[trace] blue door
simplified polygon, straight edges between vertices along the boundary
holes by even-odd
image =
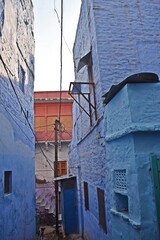
[[[76,182],[76,178],[72,178],[70,179],[66,179],[62,181],[62,218],[65,234],[77,233],[78,231],[78,222],[77,203],[77,199]]]

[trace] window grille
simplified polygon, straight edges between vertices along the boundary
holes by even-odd
[[[122,191],[126,191],[127,189],[126,173],[126,169],[122,169],[124,170],[114,170],[114,189],[117,190]]]

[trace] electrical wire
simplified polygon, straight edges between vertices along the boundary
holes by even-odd
[[[10,110],[10,112],[15,118],[16,119],[21,123],[26,126],[26,122],[23,122],[23,121],[19,119],[19,117],[12,112]],[[0,102],[1,106],[2,104],[3,106],[6,110],[7,112],[7,108],[8,110],[9,112],[9,108],[6,107],[4,103],[2,102]]]
[[[14,121],[20,129],[27,139],[32,143],[34,142],[32,141],[31,140],[25,133],[17,122],[16,122],[14,117],[13,117],[11,112],[9,111],[8,110],[4,105],[1,101],[0,103],[9,114]]]
[[[67,133],[72,139],[72,136],[67,130],[63,130],[63,132]]]
[[[47,125],[43,125],[35,127],[36,128],[42,128],[52,126],[54,127],[55,124],[51,124]],[[61,123],[61,127],[65,129],[66,130],[64,123]]]
[[[63,0],[61,0],[61,33],[60,40],[61,38],[60,45],[60,95],[59,112],[59,118],[58,125],[55,121],[55,177],[59,176],[58,175],[58,157],[57,140],[57,131],[58,133],[57,125],[60,129],[61,123],[61,112],[62,94],[62,80],[63,76],[62,76],[63,58]],[[57,236],[59,234],[58,223],[58,183],[59,182],[55,181],[55,203],[56,227],[56,232]],[[55,4],[55,1],[54,2]]]
[[[20,106],[21,110],[22,111],[27,122],[29,127],[30,128],[33,135],[34,136],[37,143],[38,144],[41,151],[43,155],[53,171],[54,171],[53,167],[51,166],[50,162],[49,162],[47,157],[43,151],[39,142],[38,141],[33,129],[24,110],[19,98],[14,86],[11,79],[9,75],[9,73],[13,76],[14,76],[4,61],[2,56],[0,53],[0,59],[6,72],[10,83],[16,97]]]
[[[33,129],[24,110],[17,93],[11,79],[9,75],[9,72],[13,77],[14,75],[10,70],[4,61],[2,56],[0,53],[0,59],[3,65],[6,72],[12,88],[20,106],[21,110],[23,113],[29,127],[41,151],[41,152],[45,158],[52,170],[54,171],[54,170],[51,165],[50,162],[53,164],[53,162],[47,158],[39,142],[38,141]],[[58,21],[60,24],[61,31],[61,35],[60,54],[60,96],[59,113],[59,120],[60,122],[61,112],[62,93],[62,81],[63,75],[62,77],[63,57],[63,39],[70,53],[72,54],[66,41],[63,35],[63,0],[61,2],[61,21],[60,21],[58,13],[54,4],[54,9],[57,16]],[[22,52],[17,42],[17,46],[20,53],[22,57],[25,62],[27,67],[31,73],[34,79],[34,73],[33,73],[24,57]],[[10,115],[14,121],[18,126],[30,142],[32,142],[25,133],[19,125],[15,120],[11,113],[9,112],[5,106],[1,103],[5,109]],[[71,136],[69,132],[65,130],[65,132],[66,132]],[[52,132],[48,138],[49,140],[49,137],[53,134]],[[58,134],[62,137],[60,133]],[[55,5],[55,0],[54,3]],[[63,132],[62,130],[61,132]]]
[[[59,25],[61,29],[61,24],[59,23],[61,23],[58,12],[57,13],[56,7],[55,0],[54,1],[54,9]],[[69,52],[70,52],[71,56],[73,56],[72,51],[71,51],[67,42],[63,34],[63,39]]]
[[[51,126],[54,126],[54,124],[51,124],[47,125],[43,125],[35,127],[35,128],[39,128]]]
[[[69,131],[67,131],[64,124],[61,124],[61,129],[63,129],[62,132],[66,132],[67,133],[72,137],[72,136]]]
[[[47,142],[48,141],[54,132],[51,132],[47,138],[46,140],[45,137],[47,136],[41,137],[41,141],[45,140],[43,141]],[[44,133],[46,132],[44,131],[43,131]]]
[[[49,158],[47,156],[47,163],[50,164],[48,165],[53,164],[53,161]],[[43,150],[43,153],[45,149],[41,146],[40,150],[42,151],[34,154],[37,154],[35,155],[42,153]],[[51,167],[53,166],[49,166],[53,169],[51,170],[55,170]],[[44,152],[44,154],[45,154],[45,153]]]
[[[47,167],[46,163],[41,162],[38,160],[42,160],[40,159],[36,159],[39,161],[36,163],[37,164],[39,162],[39,165],[46,167]],[[51,171],[52,171],[52,170],[51,169]]]
[[[47,169],[37,169],[36,172],[49,172],[53,170]]]
[[[29,66],[20,48],[18,42],[16,42],[17,47],[26,65],[28,69],[32,75],[33,79],[34,78],[34,74],[30,67]]]
[[[58,21],[59,25],[60,23],[60,19],[58,13],[56,9],[56,5],[55,0],[54,1],[54,10],[56,14]]]
[[[68,129],[66,129],[64,124],[61,124],[61,129],[60,127],[61,131],[60,129],[61,133],[65,132],[66,133],[71,137],[72,137],[71,133],[68,131],[66,130]],[[45,125],[37,127],[34,128],[40,128],[49,126],[53,126],[54,128],[54,124],[49,124],[51,125]],[[48,141],[51,136],[52,136],[53,132],[51,132],[51,133],[47,139],[46,140],[44,136],[41,140],[45,139],[45,141]],[[59,136],[61,136],[63,140],[67,140],[65,139],[59,134]],[[43,132],[45,132],[44,130]]]
[[[63,75],[62,77],[63,63],[63,0],[61,0],[61,36],[60,40],[61,38],[60,47],[60,97],[59,112],[59,123],[60,121],[61,115],[61,111],[62,95],[62,83]]]

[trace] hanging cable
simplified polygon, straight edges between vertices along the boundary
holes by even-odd
[[[61,114],[61,110],[62,94],[62,81],[63,77],[62,73],[63,69],[63,0],[61,0],[61,35],[60,39],[61,37],[60,48],[60,96],[59,111],[59,120],[60,122]]]
[[[49,162],[47,157],[43,151],[41,146],[38,141],[33,129],[24,110],[19,98],[14,86],[11,79],[9,75],[9,73],[13,76],[14,76],[4,61],[2,56],[0,53],[0,59],[6,72],[10,83],[16,97],[20,106],[21,110],[23,113],[29,127],[33,135],[34,136],[37,143],[43,155],[53,171],[54,171],[53,167],[51,166],[50,162]]]
[[[35,125],[35,128],[42,128],[52,126],[54,126],[54,124],[48,124],[50,125],[45,125],[38,126],[36,127]]]
[[[60,19],[58,13],[56,9],[56,5],[55,0],[54,1],[54,10],[56,14],[58,21],[59,25],[60,23]]]
[[[54,9],[59,25],[61,29],[61,22],[59,16],[59,15],[56,9],[55,0],[54,3]],[[71,56],[73,56],[72,53],[72,51],[71,51],[69,46],[63,34],[63,39],[69,52],[70,52]]]
[[[13,116],[14,116],[4,105],[1,101],[0,103],[4,108],[6,111],[7,113],[8,111],[8,113],[17,125],[24,135],[29,141],[29,142],[33,143],[31,139],[27,136],[18,123]]]

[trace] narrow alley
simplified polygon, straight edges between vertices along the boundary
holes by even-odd
[[[0,240],[160,240],[160,0],[66,0],[0,0]]]
[[[59,236],[56,235],[56,231],[55,227],[47,226],[43,226],[40,228],[44,229],[44,230],[43,234],[41,234],[38,236],[37,236],[36,240],[83,240],[83,238],[78,234],[70,234],[66,236],[64,236],[64,234],[62,232],[61,227],[59,230]]]

